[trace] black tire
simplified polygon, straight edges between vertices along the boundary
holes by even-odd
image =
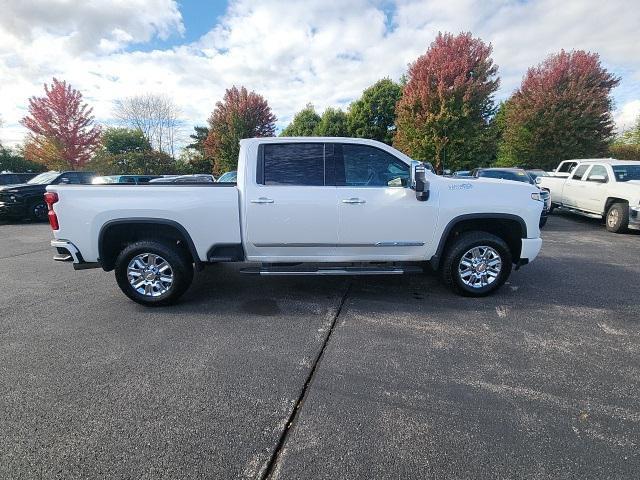
[[[492,234],[481,231],[471,231],[459,235],[447,249],[442,263],[441,274],[444,283],[456,293],[463,296],[480,297],[488,295],[502,286],[509,276],[512,268],[512,256],[508,245],[500,238]],[[499,256],[501,267],[498,274],[491,282],[483,286],[471,286],[465,283],[460,272],[460,268],[462,257],[473,248],[482,246],[489,247]]]
[[[157,241],[143,240],[128,245],[118,255],[115,266],[115,277],[120,288],[131,300],[146,306],[163,306],[173,304],[184,294],[191,284],[193,279],[193,265],[190,257],[177,246]],[[172,281],[168,288],[164,282],[161,286],[167,290],[155,292],[155,287],[148,287],[154,292],[147,294],[138,292],[129,281],[128,270],[129,265],[135,257],[143,256],[149,254],[158,256],[168,264]],[[139,288],[147,289],[144,285]],[[155,259],[152,265],[156,265]],[[165,265],[159,262],[158,265]]]
[[[541,217],[539,223],[539,228],[543,228],[546,224],[548,219],[548,217]]]
[[[606,230],[615,233],[623,233],[627,231],[629,220],[629,209],[628,204],[622,203],[621,202],[612,204],[607,212],[605,219]]]
[[[34,202],[30,204],[28,212],[29,217],[32,221],[36,221],[41,222],[47,221],[48,217],[48,211],[47,206],[44,200],[40,200]]]

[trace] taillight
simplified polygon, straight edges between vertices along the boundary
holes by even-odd
[[[59,200],[58,194],[55,192],[46,192],[44,195],[44,199],[48,209],[48,219],[52,230],[59,230],[59,225],[57,216],[53,209],[53,205]]]

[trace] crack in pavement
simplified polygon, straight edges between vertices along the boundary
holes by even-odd
[[[47,247],[42,249],[31,251],[20,253],[18,254],[1,257],[0,256],[0,260],[12,258],[25,255],[46,251],[51,249],[51,247]]]
[[[309,388],[314,378],[315,373],[334,330],[338,320],[352,287],[352,282],[350,281],[345,290],[324,340],[321,348],[313,363],[299,395],[292,409],[288,419],[269,460],[262,476],[262,480],[266,480],[272,477],[278,464],[281,455],[288,439],[289,433],[299,417],[301,409],[307,396]]]

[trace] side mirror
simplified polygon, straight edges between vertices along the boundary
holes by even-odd
[[[607,180],[606,176],[602,175],[593,175],[588,178],[588,181],[591,181],[601,183],[605,183],[608,181]]]
[[[536,185],[540,185],[542,183],[542,179],[539,175],[538,177],[536,177],[534,181]]]
[[[70,183],[69,178],[65,177],[63,177],[57,182],[60,184],[68,184]]]
[[[451,176],[452,172],[450,169],[446,169],[443,171],[443,175],[446,176]]]
[[[414,161],[412,164],[411,174],[412,172],[412,187],[415,191],[417,201],[424,201],[428,200],[429,196],[429,183],[426,179],[426,168],[423,163]]]

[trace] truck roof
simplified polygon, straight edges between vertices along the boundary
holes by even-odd
[[[625,164],[637,164],[639,161],[627,160],[620,160],[612,158],[597,158],[593,159],[583,159],[565,160],[568,161],[573,161],[581,163],[600,163],[613,165],[618,164],[624,165]]]

